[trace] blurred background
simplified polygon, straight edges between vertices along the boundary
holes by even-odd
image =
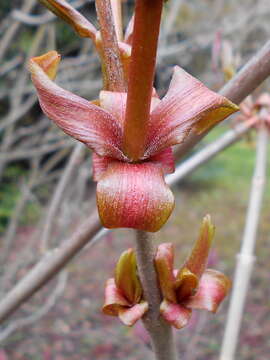
[[[26,67],[27,59],[55,48],[63,56],[56,82],[63,87],[90,100],[97,98],[102,85],[98,59],[89,40],[78,38],[68,26],[45,9],[35,0],[1,0],[0,5],[0,264],[0,291],[1,297],[17,283],[48,249],[58,246],[95,207],[95,185],[91,179],[91,153],[60,131],[42,113]],[[0,359],[31,360],[93,359],[102,360],[116,359],[141,360],[150,358],[149,339],[140,324],[130,329],[121,325],[117,318],[104,317],[101,313],[105,280],[112,276],[115,263],[123,250],[133,246],[133,234],[127,230],[112,231],[90,247],[84,249],[61,274],[54,279],[0,327]],[[163,19],[155,84],[160,95],[164,94],[168,86],[174,64],[182,66],[212,89],[217,90],[270,38],[269,21],[270,5],[268,0],[171,0],[166,3]],[[175,243],[178,267],[184,259],[197,235],[202,217],[207,213],[211,214],[216,227],[216,236],[210,259],[210,265],[232,277],[243,231],[255,156],[256,132],[254,131],[179,182],[173,189],[176,199],[176,208],[167,224],[157,235],[157,243],[169,241]],[[251,280],[237,355],[238,360],[269,359],[270,347],[269,337],[270,325],[269,249],[270,223],[270,185],[267,181],[256,249],[257,260]],[[182,360],[213,360],[218,358],[228,304],[228,298],[216,315],[195,311],[189,327],[175,333]],[[194,153],[236,125],[235,119],[231,118],[211,132],[188,156]],[[94,1],[75,0],[70,2],[97,26]],[[126,26],[135,2],[123,1],[124,22]],[[269,91],[269,80],[255,92]]]

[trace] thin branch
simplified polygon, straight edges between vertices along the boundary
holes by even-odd
[[[19,21],[15,21],[12,25],[8,27],[1,40],[0,45],[0,63],[2,63],[2,61],[7,50],[9,46],[12,42],[12,40],[17,32],[21,24]],[[28,13],[32,10],[36,3],[36,0],[24,0],[21,10],[26,13]]]
[[[122,0],[111,0],[111,4],[114,22],[117,39],[118,41],[122,41],[123,39],[123,30],[122,11]]]
[[[156,360],[176,360],[177,356],[176,349],[173,338],[172,327],[164,321],[162,317],[160,317],[160,305],[162,298],[159,287],[154,264],[155,248],[154,248],[150,234],[142,231],[137,231],[136,244],[136,253],[138,266],[139,276],[142,284],[144,297],[149,305],[149,309],[143,319],[144,324],[151,338],[152,348],[156,357]]]
[[[0,303],[0,323],[2,322],[22,304],[27,300],[39,289],[56,275],[65,265],[68,262],[90,241],[94,240],[93,238],[101,228],[100,222],[97,214],[95,211],[91,217],[86,220],[77,230],[72,237],[64,241],[59,247],[47,253],[21,281],[12,289]]]
[[[53,225],[54,218],[58,209],[65,189],[68,183],[76,165],[83,151],[83,146],[81,143],[77,143],[72,153],[64,171],[56,187],[49,207],[46,216],[44,228],[41,237],[41,248],[45,251],[48,247],[48,243],[51,233],[51,229]]]
[[[26,317],[17,319],[7,325],[7,327],[0,331],[0,342],[3,341],[15,331],[24,327],[31,325],[39,320],[47,314],[54,306],[59,298],[63,293],[67,282],[68,276],[68,271],[63,271],[59,276],[56,286],[52,292],[48,297],[43,305],[36,311],[30,315]]]
[[[34,147],[29,149],[16,150],[9,152],[2,152],[0,155],[0,160],[11,161],[15,160],[26,159],[35,158],[44,154],[49,154],[47,153],[53,152],[57,150],[74,146],[74,142],[71,140],[67,138],[64,139],[59,141],[53,144],[46,144],[42,146],[38,147]]]
[[[220,356],[220,360],[231,360],[235,359],[235,354],[244,308],[253,267],[256,258],[254,252],[262,203],[265,184],[267,161],[268,137],[268,131],[263,124],[259,131],[257,145],[257,150],[255,168],[251,188],[245,228],[242,241],[241,250],[237,257],[237,264],[233,284],[234,284],[231,299],[223,341]]]
[[[10,60],[0,66],[0,77],[4,76],[5,75],[16,68],[17,67],[22,63],[23,59],[24,58],[20,55],[16,55],[18,56],[15,56]]]
[[[15,20],[30,26],[38,26],[46,24],[51,21],[57,19],[57,18],[53,13],[49,12],[45,12],[44,14],[40,15],[31,15],[21,10],[16,9],[11,12],[11,17],[15,19]],[[78,9],[83,6],[87,3],[89,3],[89,0],[79,0],[77,1],[72,3],[72,7],[76,9]]]
[[[102,41],[102,50],[104,62],[105,72],[106,78],[105,79],[106,83],[104,84],[107,90],[116,91],[125,91],[124,74],[122,64],[120,58],[120,53],[118,45],[117,38],[115,30],[110,0],[95,0],[96,8],[99,22],[100,26],[100,30]]]

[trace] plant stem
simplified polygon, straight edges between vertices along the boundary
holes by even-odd
[[[102,58],[104,62],[103,64],[104,78],[104,87],[106,90],[123,92],[126,88],[124,78],[124,74],[122,65],[120,57],[120,53],[117,40],[112,11],[111,4],[110,0],[95,0],[96,9],[100,26],[100,30],[102,41]]]
[[[256,242],[257,233],[264,189],[267,162],[268,136],[268,131],[263,123],[258,134],[256,162],[252,183],[244,233],[242,243],[241,250],[237,257],[237,264],[233,284],[234,284],[231,299],[223,341],[220,356],[220,360],[231,360],[235,359],[235,354],[239,332],[243,315],[244,307],[254,263],[256,258],[254,254],[254,250]]]
[[[131,62],[129,72],[128,90],[126,116],[124,127],[124,132],[123,147],[126,154],[130,159],[136,161],[143,155],[145,146],[147,130],[147,124],[149,118],[154,76],[158,40],[163,0],[137,0],[135,10],[134,28],[132,44]]]
[[[122,13],[122,0],[111,0],[111,4],[113,17],[114,21],[116,36],[118,41],[122,41],[123,39],[123,32]]]
[[[144,297],[149,305],[149,309],[143,319],[144,324],[151,338],[152,348],[155,354],[156,360],[177,360],[176,348],[174,343],[172,329],[160,316],[160,311],[161,295],[156,274],[154,263],[155,250],[149,233],[141,231],[137,231],[136,244],[136,252],[139,274],[143,289]]]

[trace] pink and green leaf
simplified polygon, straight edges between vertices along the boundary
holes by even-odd
[[[97,203],[100,217],[103,225],[108,228],[128,227],[151,232],[158,231],[166,222],[174,207],[174,198],[172,192],[166,184],[164,178],[161,168],[151,163],[144,163],[132,164],[115,161],[110,163],[107,170],[97,184]]]
[[[191,315],[191,310],[179,304],[172,303],[168,301],[165,298],[161,304],[160,308],[160,312],[163,317],[167,322],[173,326],[178,329],[185,327],[188,323],[190,319]]]
[[[168,92],[151,114],[148,129],[147,145],[145,154],[149,156],[167,147],[183,142],[192,129],[199,133],[207,130],[208,128],[221,121],[231,114],[238,110],[238,107],[222,96],[210,90],[198,80],[179,67],[175,66],[173,77]]]
[[[202,276],[200,280],[198,289],[195,295],[188,298],[186,301],[182,302],[184,306],[185,306],[191,309],[202,309],[207,310],[211,312],[216,312],[219,305],[223,301],[227,294],[231,286],[230,280],[223,274],[215,270],[207,269]]]
[[[124,308],[122,307],[119,311],[119,317],[120,319],[125,325],[130,326],[134,325],[138,320],[142,318],[144,314],[148,311],[148,303],[145,301],[143,301],[138,304],[136,304],[133,306],[129,308]]]
[[[174,253],[174,249],[172,243],[164,243],[160,245],[159,244],[155,258],[155,265],[158,276],[159,283],[163,297],[169,301],[173,303],[177,302],[175,290],[174,285],[175,287],[175,279],[173,271]]]
[[[61,56],[55,51],[50,51],[46,53],[46,54],[32,58],[31,60],[39,66],[49,78],[49,79],[54,80],[56,76],[58,68],[59,63],[61,59]],[[31,61],[30,63],[29,67],[30,66],[31,66]],[[31,72],[31,68],[30,67],[30,70]]]
[[[201,227],[199,235],[190,254],[184,264],[182,268],[187,268],[190,272],[194,274],[199,278],[200,278],[204,271],[207,265],[209,253],[214,235],[214,226],[211,221],[210,215],[204,217]]]
[[[142,293],[142,288],[137,272],[137,264],[136,257],[134,249],[128,249],[122,253],[120,257],[116,266],[115,273],[115,282],[118,288],[129,302],[129,303],[134,304],[138,303],[141,299]]]
[[[29,69],[31,73],[33,82],[37,90],[40,105],[44,113],[51,119],[67,134],[82,142],[101,156],[109,156],[123,160],[125,157],[120,149],[122,134],[121,127],[116,119],[106,111],[90,102],[68,91],[63,89],[50,79],[56,74],[56,64],[58,60],[56,52],[52,51],[42,56],[31,58],[29,64]]]

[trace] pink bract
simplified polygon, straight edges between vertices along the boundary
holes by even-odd
[[[102,310],[104,314],[112,316],[118,316],[121,321],[127,326],[131,326],[145,314],[148,309],[148,303],[143,299],[142,292],[142,287],[137,274],[137,265],[135,253],[133,249],[128,249],[121,255],[115,269],[115,277],[108,280],[105,287],[105,302]]]
[[[97,192],[97,203],[100,216],[103,225],[108,228],[127,227],[154,232],[159,230],[166,222],[174,207],[174,200],[173,195],[164,180],[164,174],[174,171],[174,163],[171,146],[183,142],[191,131],[201,132],[239,109],[238,107],[222,96],[217,94],[210,90],[199,81],[176,65],[168,92],[163,99],[159,100],[154,90],[148,125],[144,154],[136,163],[132,162],[124,152],[122,146],[127,97],[125,93],[101,91],[100,95],[99,106],[68,91],[63,89],[53,82],[60,56],[54,50],[42,56],[33,58],[28,62],[32,80],[37,90],[40,105],[44,113],[51,119],[67,134],[82,142],[95,153],[93,160],[94,177],[98,181]]]
[[[157,270],[161,291],[164,298],[160,307],[160,311],[165,320],[175,327],[179,329],[187,325],[192,313],[192,309],[204,309],[212,312],[216,312],[218,307],[227,294],[230,288],[230,280],[223,274],[215,270],[210,269],[206,269],[208,256],[214,233],[214,229],[209,216],[206,216],[203,221],[199,236],[189,256],[183,265],[179,270],[173,270],[173,259],[174,257],[172,244],[168,243],[161,244],[158,249],[155,259],[156,270]]]

